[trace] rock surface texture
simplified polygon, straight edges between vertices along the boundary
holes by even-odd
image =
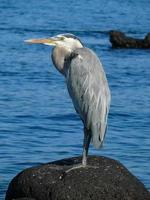
[[[150,48],[150,33],[147,34],[144,39],[138,39],[130,37],[128,37],[123,33],[119,31],[110,31],[110,42],[112,43],[112,47],[115,48],[145,48],[143,49],[148,48]]]
[[[9,185],[6,195],[6,200],[18,199],[19,200],[150,200],[150,193],[140,181],[134,176],[121,164],[119,162],[109,158],[102,157],[88,156],[88,163],[89,167],[83,168],[78,168],[66,173],[63,172],[74,165],[72,164],[77,164],[81,162],[81,157],[71,158],[53,162],[39,166],[30,168],[24,170],[20,173],[13,179]]]

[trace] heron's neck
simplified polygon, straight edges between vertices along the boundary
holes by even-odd
[[[71,51],[69,51],[66,49],[62,47],[56,47],[58,46],[54,47],[52,54],[52,59],[53,63],[59,72],[63,74],[64,76],[66,75],[66,71],[64,63],[65,62],[65,58],[67,58],[71,53]]]

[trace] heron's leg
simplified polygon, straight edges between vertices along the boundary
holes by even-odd
[[[84,133],[83,148],[82,158],[82,162],[81,164],[77,164],[75,165],[71,168],[65,171],[59,178],[61,179],[65,176],[64,175],[73,170],[76,169],[84,167],[88,166],[87,165],[87,158],[89,146],[91,138],[90,132],[85,128],[84,129]]]
[[[87,165],[87,158],[89,146],[91,139],[91,135],[88,129],[84,128],[84,137],[83,148],[82,161],[82,165],[85,166]]]

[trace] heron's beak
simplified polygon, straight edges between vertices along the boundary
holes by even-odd
[[[43,44],[53,46],[57,45],[56,44],[57,40],[54,36],[54,38],[52,37],[50,38],[45,38],[41,39],[43,38],[39,39],[33,39],[25,40],[26,43],[33,44]]]

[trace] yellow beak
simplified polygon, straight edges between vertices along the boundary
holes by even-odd
[[[40,38],[42,39],[33,39],[25,40],[26,43],[33,44],[42,44],[54,46],[56,45],[56,40],[57,42],[56,38],[42,38],[44,39]]]

